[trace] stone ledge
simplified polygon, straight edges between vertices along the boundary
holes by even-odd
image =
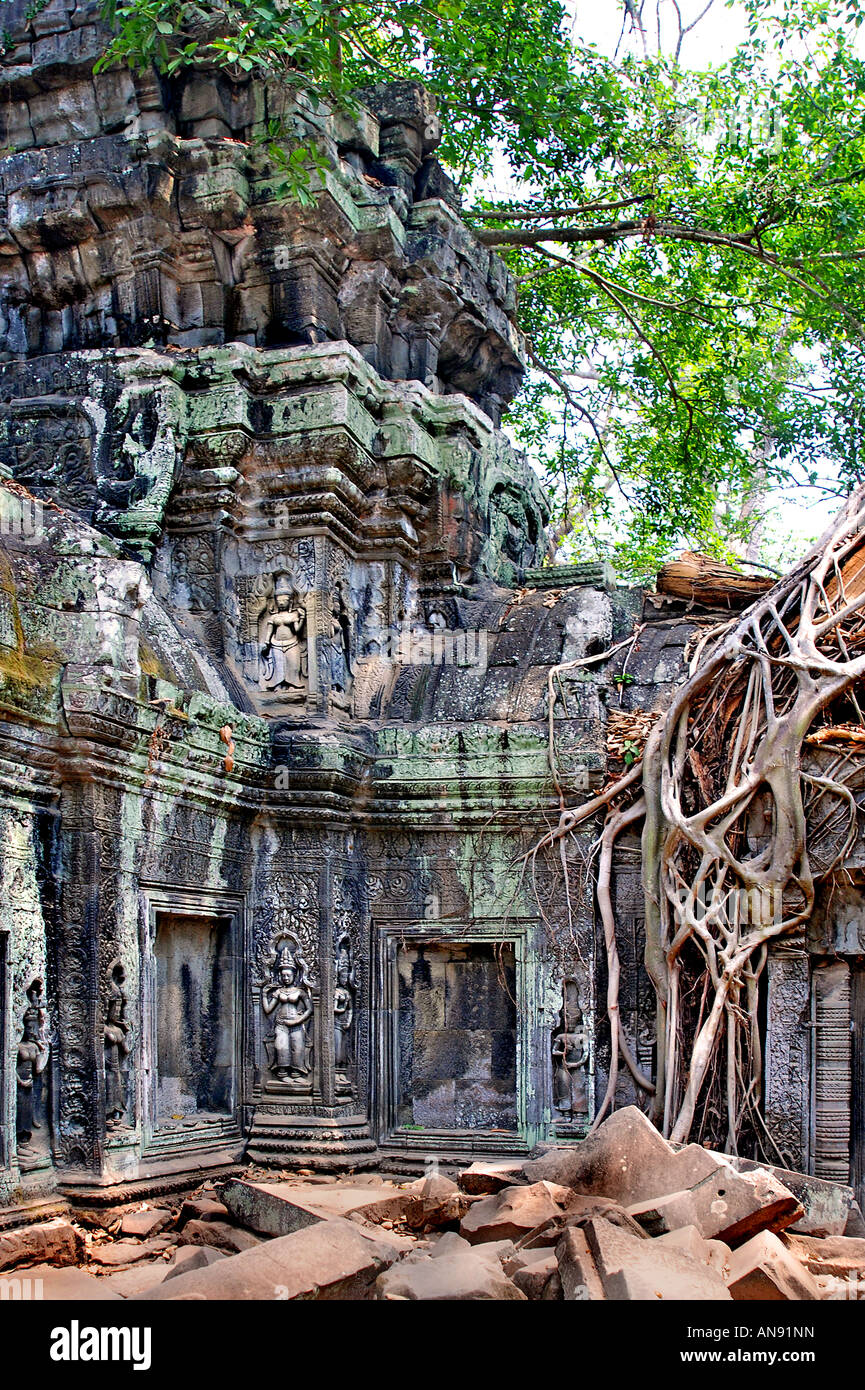
[[[536,589],[547,589],[568,588],[577,586],[600,587],[612,591],[616,586],[616,576],[612,566],[607,560],[600,562],[588,562],[570,565],[555,565],[524,570],[522,574],[522,582],[525,587]]]

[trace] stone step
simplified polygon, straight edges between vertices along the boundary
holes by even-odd
[[[310,1167],[332,1170],[375,1166],[378,1156],[377,1146],[371,1135],[369,1121],[365,1116],[327,1117],[305,1117],[257,1112],[255,1116],[246,1151],[247,1159],[268,1166],[284,1167],[297,1160]]]

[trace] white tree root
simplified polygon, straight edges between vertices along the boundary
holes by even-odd
[[[564,667],[550,672],[550,750],[560,805],[559,823],[529,853],[531,858],[601,811],[607,812],[599,843],[597,898],[607,954],[611,1060],[609,1082],[594,1125],[614,1106],[620,1056],[642,1089],[652,1089],[631,1055],[619,1014],[619,964],[611,890],[614,842],[623,829],[644,819],[642,846],[646,925],[645,965],[657,997],[657,1059],[653,1117],[673,1141],[686,1142],[698,1122],[701,1133],[735,1153],[744,1129],[757,1144],[779,1153],[760,1113],[763,1064],[758,1017],[759,986],[771,941],[798,933],[812,911],[818,886],[840,870],[859,831],[859,805],[851,785],[861,763],[843,754],[828,768],[817,750],[802,745],[816,723],[850,711],[863,724],[855,687],[865,674],[865,489],[859,489],[834,525],[798,567],[746,611],[697,642],[689,673],[649,737],[641,762],[583,807],[566,808],[554,762],[553,681]]]

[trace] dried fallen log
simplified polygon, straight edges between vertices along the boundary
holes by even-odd
[[[742,608],[773,587],[775,581],[771,576],[746,574],[725,563],[699,553],[683,552],[680,556],[664,565],[657,575],[656,588],[659,593],[698,602],[708,606],[736,609]]]

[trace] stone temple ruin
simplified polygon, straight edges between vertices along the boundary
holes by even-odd
[[[286,114],[281,94],[203,71],[170,80],[92,68],[107,41],[93,0],[54,0],[29,19],[25,0],[6,0],[0,88],[0,789],[0,1224],[62,1198],[86,1204],[178,1189],[240,1163],[405,1170],[425,1159],[527,1154],[541,1141],[583,1138],[605,1090],[610,1059],[603,939],[596,926],[588,827],[533,863],[524,858],[567,803],[580,804],[622,768],[623,738],[681,679],[687,642],[718,619],[718,606],[618,586],[607,565],[542,568],[547,507],[538,481],[499,427],[524,371],[510,274],[461,222],[456,192],[434,156],[439,132],[431,99],[411,82],[369,87],[355,116],[301,103],[288,114],[327,154],[310,208],[284,202],[254,143],[268,119]],[[865,1052],[851,1025],[865,1008],[865,846],[854,847],[846,885],[802,936],[776,945],[765,973],[765,1113],[788,1167],[861,1187],[865,1173]],[[624,1028],[643,1071],[653,1070],[654,997],[644,969],[638,839],[621,841],[615,863]],[[642,624],[627,660],[556,669],[625,641]],[[623,1107],[641,1098],[626,1070],[616,1097]],[[554,777],[547,750],[551,712],[558,756]]]

